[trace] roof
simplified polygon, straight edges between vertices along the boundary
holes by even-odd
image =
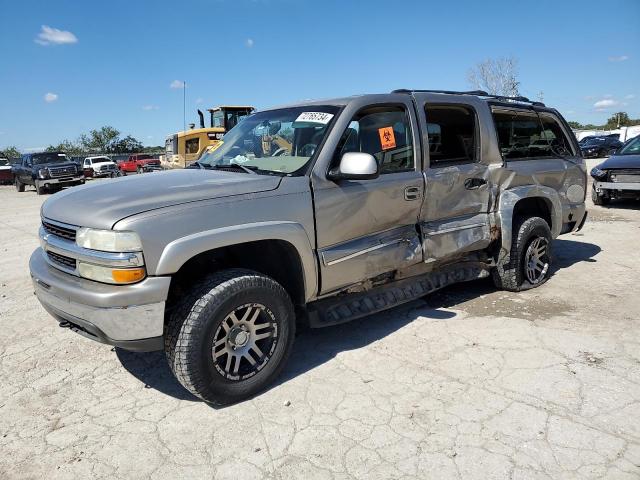
[[[212,112],[218,111],[224,108],[225,109],[237,110],[242,109],[248,109],[255,110],[255,107],[246,105],[244,106],[225,105],[221,105],[221,106],[214,107],[209,109],[207,109],[207,111]]]

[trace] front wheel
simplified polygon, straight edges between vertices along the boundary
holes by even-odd
[[[17,176],[16,175],[14,183],[15,187],[18,192],[24,192],[25,190],[25,185],[21,182]]]
[[[539,217],[530,217],[514,219],[512,242],[509,255],[498,262],[492,273],[495,285],[499,288],[510,291],[518,291],[539,286],[549,278],[552,255],[552,238],[549,226],[545,220]]]
[[[192,294],[179,301],[169,318],[165,333],[165,351],[171,370],[184,387],[199,398],[216,405],[224,405],[246,399],[261,391],[274,381],[281,371],[291,351],[295,333],[295,319],[293,307],[289,296],[282,286],[271,278],[249,270],[231,269],[213,273],[193,289]]]
[[[137,172],[137,174],[142,174],[143,172],[143,171],[142,167],[138,166],[136,170]]]

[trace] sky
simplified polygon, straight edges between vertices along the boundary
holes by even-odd
[[[567,119],[587,123],[604,123],[613,112],[627,111],[632,118],[640,118],[640,0],[577,1],[567,0],[512,1],[305,0],[61,1],[0,0],[0,149],[13,145],[24,151],[35,151],[108,124],[148,145],[163,145],[166,135],[183,129],[183,98],[182,81],[186,81],[187,123],[198,123],[196,110],[223,104],[247,104],[262,108],[301,100],[386,92],[398,88],[468,90],[467,70],[487,58],[516,57],[522,94],[536,100],[542,91],[544,102],[559,109]]]

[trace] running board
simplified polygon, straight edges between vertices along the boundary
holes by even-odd
[[[308,320],[310,328],[317,328],[344,323],[409,302],[452,284],[484,278],[489,275],[488,266],[480,263],[470,263],[418,276],[400,280],[363,292],[344,294],[313,302],[308,305]]]

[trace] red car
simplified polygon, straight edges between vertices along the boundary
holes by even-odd
[[[0,184],[6,183],[7,184],[13,184],[13,179],[12,168],[10,163],[8,159],[4,158],[0,158]]]
[[[124,176],[125,174],[135,172],[139,174],[145,172],[161,170],[160,160],[148,154],[137,154],[135,155],[130,155],[128,159],[118,162],[118,167]]]

